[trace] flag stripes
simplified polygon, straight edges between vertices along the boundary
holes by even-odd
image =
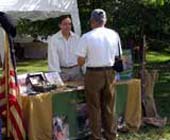
[[[15,140],[25,140],[25,129],[23,121],[20,95],[19,88],[16,77],[16,73],[12,62],[14,60],[10,59],[14,57],[11,57],[10,48],[8,40],[9,39],[7,35],[6,34],[5,41],[5,46],[4,44],[5,53],[4,68],[2,78],[0,82],[0,115],[5,114],[7,119],[7,134],[8,136],[10,133],[10,137],[11,137]]]
[[[17,140],[23,140],[24,139],[23,136],[25,135],[23,131],[21,131],[25,129],[24,128],[22,124],[23,123],[19,123],[23,121],[21,119],[19,115],[18,117],[18,114],[14,107],[11,107],[10,111],[10,115],[9,118],[10,116],[10,121],[12,130],[11,131],[13,132],[16,131],[16,134],[15,135],[12,133],[14,138],[16,138],[14,136],[16,135],[19,139]]]

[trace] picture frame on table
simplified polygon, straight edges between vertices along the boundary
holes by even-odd
[[[64,84],[63,80],[62,79],[60,76],[61,75],[57,72],[53,71],[54,72],[45,72],[44,75],[47,81],[51,84],[55,84],[57,86],[63,86]]]

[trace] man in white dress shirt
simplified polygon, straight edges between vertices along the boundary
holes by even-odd
[[[65,75],[65,80],[70,80],[79,79],[81,76],[80,68],[77,64],[77,56],[75,55],[75,51],[76,51],[79,39],[79,38],[76,34],[71,31],[72,24],[70,16],[66,15],[60,17],[59,24],[60,31],[55,34],[51,37],[49,41],[48,52],[48,63],[49,71],[56,71],[61,73]]]
[[[116,126],[114,113],[115,103],[115,72],[113,68],[115,57],[119,55],[118,46],[120,46],[120,51],[122,54],[122,51],[120,43],[120,39],[118,33],[110,29],[105,27],[106,19],[106,14],[104,10],[100,9],[95,9],[91,14],[90,23],[92,30],[82,36],[79,43],[77,52],[75,53],[79,56],[78,59],[78,63],[81,67],[85,62],[87,67],[85,77],[85,88],[86,98],[89,114],[90,127],[92,132],[92,140],[102,140],[102,136],[103,137],[107,140],[116,140]],[[101,133],[102,128],[104,129],[104,137]]]

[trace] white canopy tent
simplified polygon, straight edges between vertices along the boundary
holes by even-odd
[[[0,0],[0,11],[5,12],[12,16],[12,17],[16,19],[23,18],[29,19],[33,21],[37,20],[41,20],[54,17],[58,17],[62,15],[69,14],[71,15],[75,32],[80,35],[81,33],[80,23],[78,7],[77,2],[77,0]]]

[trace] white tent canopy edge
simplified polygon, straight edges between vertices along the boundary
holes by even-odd
[[[42,20],[50,18],[58,17],[62,15],[69,14],[71,15],[75,32],[76,33],[79,35],[81,34],[81,30],[80,23],[78,7],[77,0],[7,0],[1,0],[0,7],[0,11],[5,12],[12,16],[13,18],[18,20],[18,19],[22,18],[29,19],[33,21],[38,20]]]

